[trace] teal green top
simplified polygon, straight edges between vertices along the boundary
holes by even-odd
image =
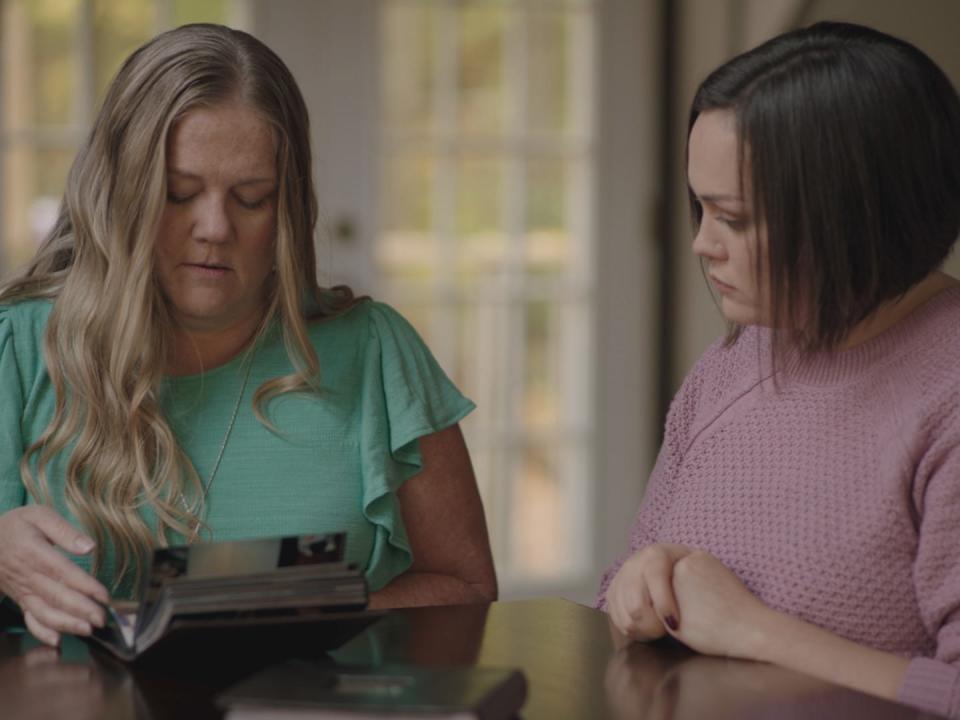
[[[308,332],[321,364],[321,394],[291,393],[277,397],[267,405],[267,415],[279,432],[273,433],[253,416],[252,397],[262,382],[294,371],[276,325],[258,343],[238,414],[207,497],[208,541],[333,531],[347,532],[347,559],[363,567],[371,590],[379,589],[410,566],[413,560],[395,491],[421,468],[418,438],[455,424],[475,407],[452,384],[413,328],[389,306],[364,300],[340,316],[311,323]],[[42,354],[44,330],[53,302],[38,300],[0,306],[0,513],[30,503],[17,466],[26,447],[44,431],[54,412],[55,396]],[[167,378],[161,390],[161,403],[179,442],[206,486],[227,432],[246,369],[242,356],[201,375]],[[80,528],[65,506],[63,492],[66,452],[47,467],[56,509]],[[110,586],[114,568],[111,548],[98,576]],[[77,557],[76,563],[89,570],[89,558]],[[129,594],[129,582],[124,582],[117,594]],[[155,528],[154,516],[144,517]]]

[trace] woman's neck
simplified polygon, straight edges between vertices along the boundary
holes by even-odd
[[[935,271],[913,286],[901,298],[883,304],[873,313],[851,330],[840,349],[849,350],[879,335],[905,318],[913,311],[942,291],[960,284],[956,279],[941,272]]]
[[[250,343],[262,320],[261,315],[254,315],[241,322],[222,329],[194,329],[177,326],[172,328],[169,346],[169,355],[167,365],[167,374],[173,376],[191,375],[210,370],[227,363],[239,355]]]

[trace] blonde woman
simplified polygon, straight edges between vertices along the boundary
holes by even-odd
[[[84,635],[105,621],[100,603],[129,592],[145,551],[160,544],[346,529],[348,558],[365,568],[373,607],[481,601],[496,598],[496,583],[482,507],[458,423],[474,406],[455,389],[411,327],[388,306],[317,287],[313,239],[317,210],[312,180],[307,111],[292,76],[276,54],[247,34],[218,26],[194,24],[160,35],[129,57],[111,86],[91,133],[71,168],[58,222],[29,266],[0,290],[0,592],[19,605],[31,633],[54,646],[63,632]]]

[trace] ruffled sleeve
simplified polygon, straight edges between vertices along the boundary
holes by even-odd
[[[448,378],[420,337],[407,321],[389,306],[379,303],[369,303],[369,345],[363,370],[360,446],[363,479],[363,514],[375,527],[375,535],[367,573],[367,580],[371,590],[378,590],[411,566],[413,557],[403,523],[396,491],[404,481],[418,472],[421,467],[418,439],[452,426],[474,409],[475,404],[463,396]]]
[[[24,451],[24,443],[21,430],[21,421],[24,405],[25,390],[17,359],[10,307],[0,305],[0,514],[25,504],[25,491],[20,478],[19,463]]]

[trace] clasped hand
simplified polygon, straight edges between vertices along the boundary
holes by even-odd
[[[632,640],[651,641],[669,634],[695,650],[707,654],[756,659],[755,644],[758,640],[762,617],[772,611],[750,592],[722,562],[710,554],[681,545],[656,544],[644,547],[629,558],[621,567],[608,588],[607,603],[611,619],[618,630]]]
[[[104,586],[77,566],[58,549],[75,554],[87,554],[94,548],[93,542],[54,511],[43,506],[26,506],[0,514],[0,594],[5,594],[17,602],[23,612],[28,630],[41,642],[54,646],[59,644],[61,632],[89,636],[93,626],[103,626],[105,610],[97,603],[109,603],[109,594]]]

